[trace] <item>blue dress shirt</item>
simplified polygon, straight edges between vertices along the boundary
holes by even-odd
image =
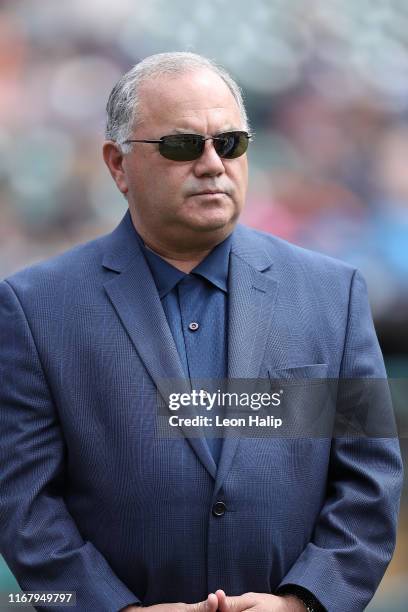
[[[227,375],[227,322],[228,275],[231,235],[218,245],[188,274],[176,268],[145,246],[139,235],[141,246],[155,282],[163,308],[181,360],[186,377],[192,379],[225,379]],[[216,464],[218,464],[223,439],[208,436],[207,442]]]

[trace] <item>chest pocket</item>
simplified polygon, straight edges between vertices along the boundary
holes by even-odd
[[[297,438],[319,438],[332,436],[336,408],[337,382],[327,378],[327,364],[308,364],[283,368],[268,369],[268,375],[271,386],[271,393],[280,395],[279,416],[282,420],[281,433],[282,437]]]

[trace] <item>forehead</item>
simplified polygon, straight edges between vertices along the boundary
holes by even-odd
[[[137,125],[143,128],[155,128],[161,130],[189,129],[206,130],[222,128],[242,128],[242,119],[238,105],[232,93],[224,81],[213,71],[204,69],[173,75],[167,75],[153,78],[142,85],[140,91],[140,119]]]

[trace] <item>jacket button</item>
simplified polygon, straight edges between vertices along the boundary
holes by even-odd
[[[213,515],[217,517],[223,516],[226,510],[226,506],[224,502],[220,501],[217,501],[213,506],[212,511]]]

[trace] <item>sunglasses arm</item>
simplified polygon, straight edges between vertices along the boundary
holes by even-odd
[[[158,143],[163,142],[163,139],[156,140],[138,139],[130,139],[121,143],[121,144],[136,143]]]

